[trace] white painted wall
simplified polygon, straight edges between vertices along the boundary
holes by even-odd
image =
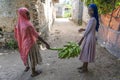
[[[80,24],[82,21],[83,9],[83,3],[79,0],[72,0],[72,20],[77,23]]]
[[[79,9],[79,0],[72,0],[72,18],[74,21],[78,21]]]
[[[49,31],[51,31],[52,24],[54,19],[54,15],[56,15],[54,13],[55,9],[54,11],[54,6],[52,2],[52,0],[46,0],[46,4],[45,2],[46,8],[45,6],[46,9],[45,10],[47,18],[47,20],[49,24],[48,25]]]
[[[56,12],[56,17],[63,17],[63,13],[64,9],[63,11],[64,7],[63,5],[58,3],[59,4],[55,4]]]
[[[88,14],[88,10],[87,6],[83,3],[83,18],[82,16],[83,22],[87,23],[88,22],[90,18]]]

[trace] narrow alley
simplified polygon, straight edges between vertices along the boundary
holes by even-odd
[[[120,80],[120,62],[117,58],[112,55],[104,48],[100,47],[101,46],[97,44],[96,59],[95,63],[91,63],[89,66],[89,72],[87,73],[79,73],[77,69],[78,67],[82,65],[82,64],[79,60],[79,58],[68,59],[62,60],[58,58],[57,53],[57,52],[49,50],[40,50],[41,52],[42,57],[43,61],[43,64],[38,66],[37,67],[38,70],[42,70],[42,74],[34,78],[30,77],[30,71],[26,73],[24,72],[24,68],[25,68],[20,58],[19,53],[18,51],[3,50],[2,48],[0,51],[0,80]],[[61,47],[65,44],[70,41],[78,42],[80,39],[83,33],[78,33],[78,29],[81,27],[76,25],[68,19],[61,18],[57,18],[59,19],[56,19],[55,23],[53,26],[48,38],[48,43],[50,43],[50,46],[54,48],[55,47]]]

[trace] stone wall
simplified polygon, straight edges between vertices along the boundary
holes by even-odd
[[[18,8],[23,7],[27,7],[29,9],[31,18],[31,21],[38,32],[41,32],[41,36],[44,38],[46,38],[51,27],[53,22],[53,10],[54,6],[52,0],[43,0],[46,2],[42,3],[41,0],[0,0],[0,30],[1,28],[5,35],[3,36],[7,38],[10,37],[12,36],[10,35],[8,34],[11,33],[13,34],[11,35],[13,36],[14,27],[16,23],[17,19],[17,15],[16,13]]]
[[[12,1],[6,0],[0,0],[0,29],[1,27],[3,31],[6,32],[13,32],[14,26],[15,25],[17,20],[17,16],[16,12],[18,8],[23,7],[27,7],[29,9],[31,17],[31,21],[34,25],[36,28],[38,32],[39,30],[42,31],[42,28],[45,27],[50,28],[53,22],[53,13],[52,15],[54,7],[52,0],[45,0],[45,3],[42,3],[41,0],[10,0]],[[46,32],[48,32],[47,30]]]
[[[27,6],[30,10],[31,7],[30,13],[31,13],[32,22],[33,21],[33,17],[36,17],[34,16],[33,15],[32,9],[33,10],[34,9],[35,1],[36,0],[10,0],[12,1],[6,0],[0,0],[0,21],[1,19],[0,23],[0,27],[4,29],[5,32],[12,32],[15,24],[16,24],[17,18],[17,14],[16,13],[18,8]]]
[[[64,13],[64,5],[62,4],[55,4],[56,10],[56,17],[58,18],[62,18],[64,15],[63,11]]]
[[[111,54],[115,55],[115,56],[120,58],[120,31],[116,31],[107,27],[106,27],[102,24],[101,24],[99,29],[98,36],[98,43],[100,43],[100,45],[101,45],[107,49]]]
[[[120,8],[119,6],[116,10],[115,9],[113,15],[109,28],[108,26],[110,19],[111,16],[109,14],[103,15],[101,15],[101,23],[98,34],[98,39],[99,43],[105,46],[111,53],[111,54],[115,55],[115,56],[120,58],[120,16],[119,18],[120,14],[117,14]]]
[[[11,2],[7,0],[0,0],[0,29],[1,27],[3,31],[7,31],[10,32],[11,30],[10,31],[11,27],[13,29],[14,24],[16,20],[15,17],[16,19],[16,12],[15,14],[16,10],[15,6],[16,8],[16,6],[12,4],[15,4],[15,0],[12,2]]]
[[[83,2],[82,4],[81,0],[72,0],[72,19],[75,23],[80,24],[82,23],[82,19],[83,11]]]
[[[119,31],[120,31],[120,14],[119,10],[120,12],[120,7],[119,7],[113,11],[113,14],[111,22],[109,27],[114,30]],[[105,14],[107,15],[101,15],[101,22],[102,22],[104,26],[108,26],[109,24],[109,23],[111,16],[110,14]]]
[[[87,24],[90,18],[88,14],[88,9],[86,5],[85,4],[84,2],[83,5],[83,13],[84,13],[82,18],[84,23],[86,24],[86,22]]]
[[[46,9],[48,18],[47,17],[48,21],[49,24],[48,25],[49,31],[51,31],[52,26],[54,22],[55,16],[54,12],[55,14],[54,10],[55,12],[54,8],[55,10],[54,5],[55,3],[51,0],[46,0],[47,3],[45,4],[47,5]],[[57,0],[54,1],[57,2]]]

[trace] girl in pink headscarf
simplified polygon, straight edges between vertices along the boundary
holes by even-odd
[[[46,43],[46,47],[49,49],[50,47],[47,42],[44,41],[38,34],[34,28],[34,27],[30,21],[30,16],[29,12],[27,8],[19,8],[18,11],[18,21],[16,27],[15,25],[15,29],[14,31],[15,37],[18,43],[19,50],[21,58],[23,62],[26,67],[25,71],[27,72],[30,68],[29,63],[29,61],[32,69],[32,74],[31,76],[33,77],[38,75],[39,74],[35,69],[35,67],[36,65],[41,63],[42,61],[41,55],[40,55],[38,46],[36,42],[37,38],[38,39],[44,43],[45,45]],[[29,60],[28,58],[29,56]]]

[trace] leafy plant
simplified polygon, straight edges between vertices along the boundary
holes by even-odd
[[[68,42],[68,44],[66,46],[65,44],[63,48],[53,48],[50,50],[57,50],[59,54],[58,55],[60,59],[64,59],[69,58],[67,59],[71,58],[78,57],[78,56],[80,53],[80,46],[77,44],[73,42]]]
[[[72,6],[68,4],[63,5],[66,7],[64,11],[64,16],[62,17],[67,18],[71,17],[71,12]]]
[[[84,1],[87,6],[92,3],[95,3],[97,5],[99,13],[102,14],[106,14],[112,12],[114,5],[114,0],[81,0]],[[116,9],[119,5],[120,7],[120,0],[116,0],[115,3],[115,7]]]
[[[65,12],[64,14],[64,18],[68,18],[71,17],[71,13],[69,12]]]
[[[18,47],[17,42],[13,39],[8,39],[10,40],[6,41],[5,46],[5,48],[12,49],[17,49]]]

